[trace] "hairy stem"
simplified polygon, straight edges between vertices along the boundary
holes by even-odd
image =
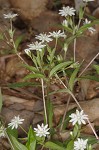
[[[44,110],[45,119],[46,125],[48,121],[47,120],[47,112],[46,107],[45,96],[44,87],[44,83],[43,79],[41,79],[42,91],[43,98]]]
[[[76,60],[76,37],[74,40],[74,63]]]

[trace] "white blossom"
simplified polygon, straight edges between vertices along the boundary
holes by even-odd
[[[9,14],[4,14],[4,18],[7,19],[12,19],[16,17],[17,15],[18,17],[18,14],[8,13]]]
[[[92,27],[90,27],[88,28],[89,32],[91,32],[93,35],[93,32],[97,31]],[[84,26],[86,24],[90,24],[91,22],[92,21],[88,21],[87,17],[84,22]]]
[[[0,130],[0,137],[2,137],[2,138],[6,136],[5,134],[5,130],[6,130],[3,125],[2,127],[1,125]]]
[[[42,42],[49,42],[53,40],[54,39],[50,38],[50,35],[45,34],[47,33],[43,34],[41,33],[38,35],[36,35],[36,39],[40,40]]]
[[[61,37],[66,38],[66,36],[64,32],[61,32],[61,30],[57,31],[55,31],[51,32],[53,33],[49,32],[52,37],[56,38],[60,38]]]
[[[12,129],[16,128],[17,129],[20,124],[23,124],[24,119],[21,119],[18,115],[17,117],[15,116],[8,125],[8,127],[11,127]]]
[[[48,124],[44,126],[43,122],[41,126],[38,124],[36,129],[35,127],[34,129],[36,133],[36,136],[42,137],[43,135],[45,137],[50,134],[48,131],[49,130],[48,125]]]
[[[93,0],[84,0],[82,1],[87,3],[88,2],[95,1]]]
[[[83,109],[80,113],[80,111],[76,110],[76,113],[72,113],[69,117],[71,118],[70,123],[71,121],[74,126],[77,122],[80,126],[82,124],[86,124],[85,120],[88,119],[88,116],[84,114]]]
[[[62,16],[68,17],[66,16],[71,16],[75,15],[75,11],[76,11],[72,6],[71,9],[68,5],[67,7],[63,7],[63,9],[61,10],[59,10],[59,14]]]
[[[78,138],[78,140],[74,142],[74,150],[84,150],[88,147],[87,146],[88,139],[85,140]]]
[[[28,45],[30,50],[37,50],[42,51],[42,49],[47,45],[42,44],[42,42],[39,42],[37,41],[33,43]]]

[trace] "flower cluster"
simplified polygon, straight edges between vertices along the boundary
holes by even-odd
[[[41,32],[39,35],[36,35],[36,40],[37,38],[40,42],[37,41],[33,43],[28,45],[29,48],[24,50],[27,55],[29,55],[30,51],[31,50],[35,50],[42,51],[43,48],[46,47],[46,43],[45,45],[44,42],[48,42],[47,43],[52,41],[53,40],[52,37],[57,39],[61,37],[63,38],[67,38],[66,37],[65,33],[60,30],[58,31],[49,32],[49,35],[48,35],[45,33],[42,34]]]
[[[44,126],[43,122],[41,126],[38,124],[36,129],[35,127],[34,130],[36,132],[36,136],[43,137],[44,136],[45,137],[50,134],[48,131],[49,130],[48,125],[48,124]]]

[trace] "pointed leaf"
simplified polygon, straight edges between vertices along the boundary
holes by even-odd
[[[29,150],[35,150],[36,148],[36,139],[35,134],[31,126],[30,127],[28,134],[28,143],[27,141],[26,145],[28,149]]]
[[[17,49],[19,45],[22,41],[23,37],[23,35],[22,35],[18,36],[18,37],[15,42],[16,49]]]
[[[52,74],[54,74],[58,71],[63,69],[64,68],[65,68],[71,64],[72,64],[72,61],[66,61],[68,62],[64,62],[59,64],[53,68],[50,72],[49,78],[50,77],[54,75]]]
[[[9,135],[11,142],[15,150],[29,150],[25,147],[27,146],[25,146],[19,142],[18,141],[14,136],[10,135]]]
[[[75,69],[72,74],[69,81],[69,87],[72,92],[74,86],[76,77],[79,70],[79,67]]]
[[[93,66],[97,73],[98,75],[99,73],[99,65],[95,65]]]
[[[67,146],[67,149],[65,150],[74,150],[74,141],[70,141]]]
[[[24,79],[25,80],[33,78],[45,78],[43,74],[39,74],[35,73],[36,74],[31,74],[27,75]]]
[[[45,147],[53,150],[67,150],[65,148],[60,146],[57,144],[50,141],[45,143]]]
[[[37,73],[39,73],[38,69],[37,68],[32,66],[26,65],[23,64],[24,67],[30,71]]]

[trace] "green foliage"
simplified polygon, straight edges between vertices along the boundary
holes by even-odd
[[[18,49],[19,46],[22,41],[24,36],[22,35],[21,35],[16,39],[15,44],[16,49]]]
[[[36,150],[36,137],[34,132],[31,126],[30,127],[28,134],[28,140],[26,144],[26,146],[28,149],[29,150]]]
[[[77,74],[79,70],[79,67],[77,67],[73,72],[70,78],[69,83],[69,87],[71,91],[72,91],[75,83]]]
[[[99,65],[93,65],[93,67],[96,71],[99,76]]]
[[[63,68],[65,71],[66,67],[67,67],[72,64],[72,61],[66,61],[68,62],[64,62],[57,65],[50,71],[50,73],[49,77],[52,77],[55,73],[56,75],[57,71],[61,70],[61,72]]]
[[[18,141],[14,136],[10,135],[9,135],[11,142],[13,146],[14,150],[29,150],[25,147],[27,146],[25,146]]]
[[[66,150],[73,150],[74,148],[74,141],[71,140],[68,144],[66,148],[68,149]]]
[[[48,148],[52,150],[66,150],[66,148],[62,147],[55,143],[50,141],[49,141],[45,143],[44,147]]]
[[[24,77],[24,80],[35,78],[38,79],[36,78],[41,78],[45,79],[44,75],[42,74],[36,74],[38,73],[32,74],[32,73]]]
[[[47,106],[48,118],[49,123],[47,124],[49,124],[49,128],[52,128],[53,120],[53,106],[51,101],[49,99],[47,102]]]
[[[13,137],[18,138],[18,133],[17,129],[11,129],[11,127],[9,127],[9,129],[8,127],[6,131],[8,135],[12,135]]]

